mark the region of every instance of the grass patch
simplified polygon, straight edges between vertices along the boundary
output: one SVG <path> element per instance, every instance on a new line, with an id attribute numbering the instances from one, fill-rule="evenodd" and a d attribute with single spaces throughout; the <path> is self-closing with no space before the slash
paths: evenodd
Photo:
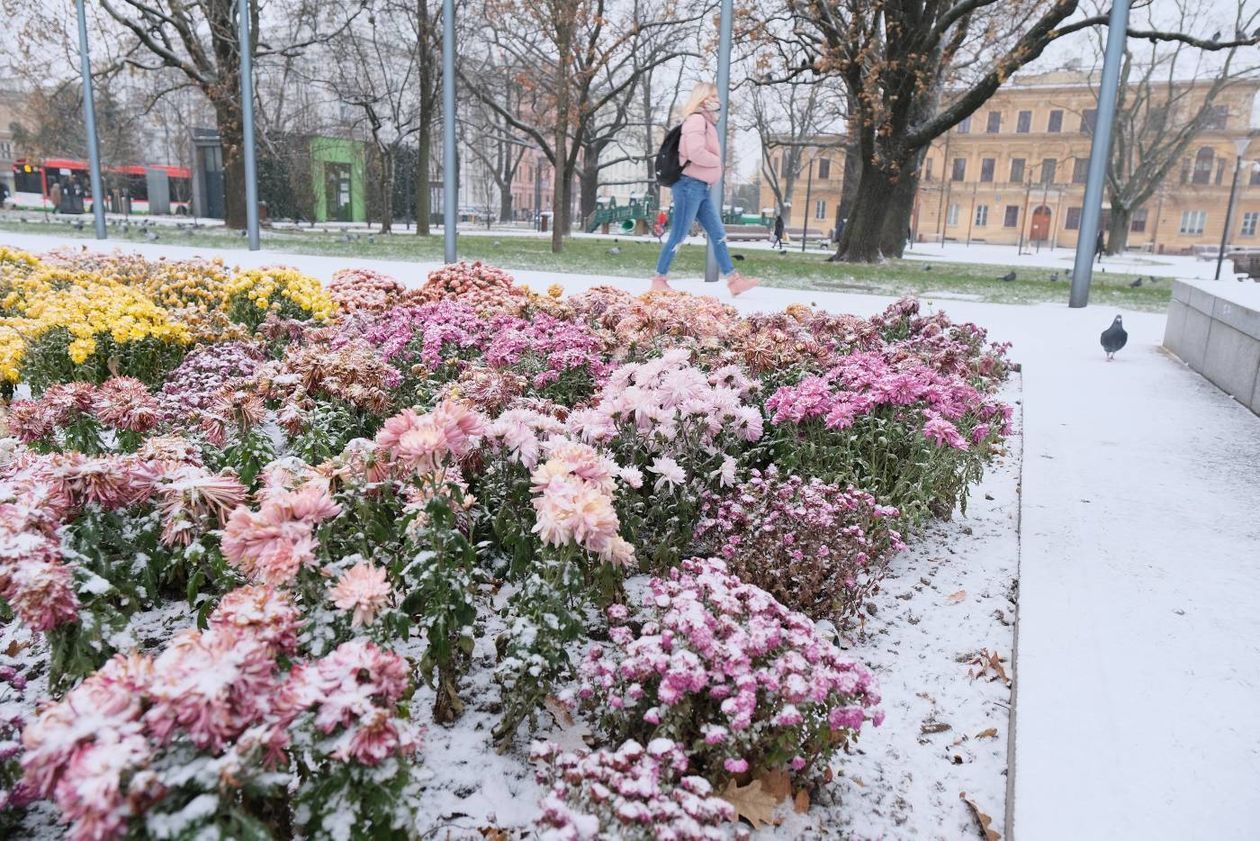
<path id="1" fill-rule="evenodd" d="M 1008 266 L 893 259 L 880 264 L 827 263 L 825 250 L 776 252 L 742 248 L 734 242 L 731 253 L 745 257 L 736 263 L 741 272 L 762 278 L 771 286 L 819 291 L 858 292 L 887 295 L 931 294 L 963 297 L 980 301 L 1019 304 L 1067 301 L 1069 264 L 1060 269 L 1016 267 L 1017 280 L 1005 283 L 996 279 L 1012 268 Z M 655 238 L 621 237 L 617 242 L 599 239 L 571 239 L 562 254 L 552 254 L 549 239 L 466 232 L 459 234 L 460 259 L 481 260 L 508 269 L 650 278 L 660 248 Z M 358 239 L 347 242 L 338 231 L 264 230 L 263 248 L 281 252 L 346 258 L 348 265 L 365 258 L 414 262 L 442 261 L 442 236 L 420 237 L 410 232 L 371 236 L 360 232 Z M 1128 286 L 1137 275 L 1095 271 L 1091 289 L 1091 302 L 1147 311 L 1162 311 L 1170 298 L 1171 280 L 1147 281 L 1139 289 Z M 154 241 L 163 244 L 226 249 L 245 248 L 241 233 L 218 229 L 179 230 L 169 226 L 153 227 L 159 239 L 146 239 L 146 230 L 134 224 L 127 231 L 110 227 L 110 240 L 121 244 Z M 85 217 L 82 231 L 62 222 L 20 222 L 11 215 L 0 221 L 0 231 L 92 238 L 91 217 Z M 684 277 L 703 274 L 705 254 L 702 246 L 683 245 L 676 256 L 673 273 Z M 399 277 L 406 282 L 420 278 Z"/>

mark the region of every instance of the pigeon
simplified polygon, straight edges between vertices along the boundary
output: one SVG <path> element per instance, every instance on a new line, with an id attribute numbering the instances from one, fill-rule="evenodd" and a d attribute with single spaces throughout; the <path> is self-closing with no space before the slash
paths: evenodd
<path id="1" fill-rule="evenodd" d="M 367 240 L 368 244 L 375 244 L 376 240 L 374 235 L 368 235 Z"/>
<path id="2" fill-rule="evenodd" d="M 777 253 L 782 257 L 783 256 L 787 256 L 787 252 L 785 250 L 781 250 Z"/>
<path id="3" fill-rule="evenodd" d="M 84 230 L 85 225 L 82 219 L 76 221 L 74 224 L 75 229 L 80 231 Z"/>
<path id="4" fill-rule="evenodd" d="M 1159 279 L 1158 277 L 1152 275 L 1148 278 L 1148 282 L 1152 284 L 1156 283 Z"/>
<path id="5" fill-rule="evenodd" d="M 1140 288 L 1143 284 L 1143 278 L 1140 276 L 1133 281 L 1129 284 L 1129 288 Z"/>
<path id="6" fill-rule="evenodd" d="M 151 241 L 155 241 L 159 239 L 159 235 L 155 232 L 151 231 L 145 231 L 144 235 L 146 240 Z"/>
<path id="7" fill-rule="evenodd" d="M 1049 277 L 1049 281 L 1053 283 L 1058 282 L 1059 278 L 1059 273 L 1060 272 L 1056 271 L 1051 273 Z"/>
<path id="8" fill-rule="evenodd" d="M 933 270 L 933 266 L 930 264 L 925 264 L 924 269 L 925 272 L 929 272 Z"/>
<path id="9" fill-rule="evenodd" d="M 244 229 L 243 229 L 239 231 L 239 236 L 243 238 L 247 237 L 248 235 L 248 231 Z"/>
<path id="10" fill-rule="evenodd" d="M 610 248 L 607 253 L 614 256 L 618 255 L 622 253 L 620 247 L 615 246 Z"/>
<path id="11" fill-rule="evenodd" d="M 494 240 L 492 244 L 494 247 L 498 247 L 502 245 L 500 240 Z"/>
<path id="12" fill-rule="evenodd" d="M 741 254 L 733 254 L 732 256 L 735 261 L 741 261 L 745 260 L 745 256 Z"/>
<path id="13" fill-rule="evenodd" d="M 1016 280 L 1017 275 L 1015 271 L 1013 270 L 1004 275 L 995 279 L 1005 282 L 1010 282 Z"/>
<path id="14" fill-rule="evenodd" d="M 1100 342 L 1107 355 L 1107 360 L 1111 361 L 1116 353 L 1124 347 L 1127 341 L 1127 333 L 1124 329 L 1121 316 L 1117 315 L 1110 327 L 1101 333 Z"/>

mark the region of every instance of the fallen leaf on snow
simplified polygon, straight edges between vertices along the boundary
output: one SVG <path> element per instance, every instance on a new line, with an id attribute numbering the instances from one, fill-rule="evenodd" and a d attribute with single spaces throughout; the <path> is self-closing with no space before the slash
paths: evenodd
<path id="1" fill-rule="evenodd" d="M 956 604 L 965 600 L 967 595 L 966 590 L 960 590 L 947 597 L 947 601 L 952 604 Z"/>
<path id="2" fill-rule="evenodd" d="M 1005 685 L 1010 686 L 1011 681 L 1005 669 L 1001 656 L 996 652 L 986 648 L 976 655 L 969 661 L 970 665 L 977 666 L 976 670 L 968 670 L 972 679 L 979 677 L 986 677 L 990 680 L 1001 679 Z"/>
<path id="3" fill-rule="evenodd" d="M 720 796 L 734 807 L 738 817 L 746 819 L 756 830 L 767 825 L 778 825 L 773 813 L 779 802 L 763 788 L 760 780 L 755 780 L 742 787 L 732 778 Z"/>
<path id="4" fill-rule="evenodd" d="M 987 841 L 1000 841 L 1001 835 L 999 832 L 991 827 L 992 822 L 992 818 L 981 810 L 972 798 L 968 796 L 965 792 L 961 792 L 959 797 L 967 804 L 980 827 L 983 838 Z"/>
<path id="5" fill-rule="evenodd" d="M 777 804 L 792 797 L 792 788 L 789 773 L 784 769 L 778 769 L 764 773 L 760 780 L 763 789 L 774 798 Z"/>
<path id="6" fill-rule="evenodd" d="M 998 731 L 996 727 L 990 727 L 976 734 L 976 738 L 997 738 L 998 734 Z"/>
<path id="7" fill-rule="evenodd" d="M 567 706 L 554 695 L 548 695 L 544 701 L 544 706 L 554 719 L 558 725 L 568 728 L 574 726 L 575 722 Z"/>
<path id="8" fill-rule="evenodd" d="M 809 811 L 810 805 L 810 796 L 807 789 L 802 788 L 797 793 L 793 801 L 793 805 L 794 811 L 798 814 L 803 814 Z"/>
<path id="9" fill-rule="evenodd" d="M 921 726 L 921 734 L 936 734 L 950 730 L 952 726 L 947 723 L 943 722 L 930 721 L 932 722 L 924 722 Z"/>

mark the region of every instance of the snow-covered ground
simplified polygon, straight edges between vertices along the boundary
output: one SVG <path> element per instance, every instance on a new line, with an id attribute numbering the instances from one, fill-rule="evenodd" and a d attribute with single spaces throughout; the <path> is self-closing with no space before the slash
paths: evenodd
<path id="1" fill-rule="evenodd" d="M 903 608 L 910 615 L 956 617 L 922 654 L 932 661 L 973 629 L 988 636 L 973 643 L 1004 655 L 1000 629 L 978 621 L 1003 599 L 1001 556 L 998 514 L 1019 522 L 1018 641 L 1015 658 L 1014 829 L 1021 841 L 1048 839 L 1137 839 L 1254 838 L 1260 826 L 1260 610 L 1260 481 L 1260 420 L 1160 349 L 1164 315 L 1123 312 L 1130 342 L 1114 363 L 1106 362 L 1097 337 L 1116 313 L 1113 309 L 1005 305 L 941 299 L 951 317 L 989 327 L 991 338 L 1014 342 L 1012 356 L 1023 364 L 1024 436 L 1018 499 L 999 490 L 1015 463 L 994 473 L 975 499 L 974 522 L 955 524 L 919 547 L 944 559 L 916 593 L 910 568 L 889 583 L 884 598 L 913 591 Z M 998 709 L 989 708 L 994 723 L 973 731 L 978 706 L 948 708 L 962 697 L 958 685 L 943 685 L 939 662 L 933 670 L 886 676 L 890 711 L 906 698 L 899 680 L 924 680 L 923 693 L 939 701 L 935 714 L 926 698 L 896 725 L 863 734 L 860 754 L 844 764 L 869 787 L 846 781 L 844 791 L 870 809 L 870 826 L 822 829 L 828 836 L 914 837 L 904 827 L 920 827 L 924 837 L 962 838 L 967 813 L 957 793 L 965 789 L 1000 827 L 1004 784 L 987 771 L 1008 732 Z M 266 253 L 208 251 L 245 267 L 283 262 L 326 280 L 345 265 L 371 266 L 412 284 L 422 279 L 430 264 Z M 754 290 L 734 302 L 741 311 L 780 309 L 793 301 L 869 316 L 890 302 L 887 297 L 765 288 Z M 963 734 L 977 757 L 935 782 L 897 780 L 893 758 L 904 755 L 909 773 L 931 766 L 911 746 L 935 757 Z M 601 283 L 639 290 L 636 280 L 517 271 L 517 278 L 539 289 L 558 281 L 571 293 Z M 924 639 L 907 635 L 895 656 L 892 625 L 909 624 L 898 616 L 868 654 L 882 669 L 896 658 L 918 657 Z M 906 824 L 881 822 L 899 806 L 865 792 L 876 787 L 915 799 Z M 0 242 L 34 250 L 85 241 L 3 234 Z M 149 244 L 126 247 L 150 256 L 187 257 L 196 249 Z M 678 289 L 727 297 L 723 286 L 682 280 Z M 919 732 L 930 713 L 952 728 L 932 735 Z M 1198 261 L 1148 256 L 1188 273 Z M 972 567 L 990 570 L 989 579 L 961 579 Z M 998 246 L 973 246 L 968 261 L 993 248 L 1012 258 Z M 987 726 L 998 727 L 997 742 L 976 735 Z M 978 689 L 983 704 L 997 701 L 990 686 Z M 969 599 L 952 606 L 946 597 L 965 589 Z M 899 609 L 878 605 L 874 624 Z M 971 536 L 948 531 L 958 525 L 971 525 Z M 87 247 L 110 250 L 114 244 L 89 241 Z M 1070 268 L 1070 253 L 1060 248 L 1058 259 Z M 1155 265 L 1125 271 L 1159 274 Z M 988 781 L 972 791 L 974 773 Z M 977 592 L 991 600 L 972 605 Z"/>

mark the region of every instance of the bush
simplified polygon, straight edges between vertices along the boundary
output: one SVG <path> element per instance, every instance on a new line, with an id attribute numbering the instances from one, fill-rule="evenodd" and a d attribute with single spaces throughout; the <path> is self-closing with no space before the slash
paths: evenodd
<path id="1" fill-rule="evenodd" d="M 783 476 L 773 464 L 763 472 L 754 470 L 750 479 L 727 493 L 707 497 L 701 508 L 704 515 L 695 532 L 702 550 L 724 558 L 731 573 L 747 583 L 763 588 L 787 607 L 815 618 L 841 621 L 853 615 L 877 588 L 890 555 L 905 547 L 896 528 L 900 515 L 895 508 L 880 505 L 867 493 L 793 475 Z"/>
<path id="2" fill-rule="evenodd" d="M 618 605 L 607 611 L 614 625 L 608 646 L 593 645 L 583 663 L 580 699 L 594 713 L 602 730 L 614 741 L 633 739 L 645 744 L 662 737 L 690 746 L 693 768 L 716 785 L 734 776 L 753 775 L 785 768 L 797 779 L 806 778 L 857 737 L 866 720 L 878 725 L 883 718 L 873 676 L 864 668 L 843 658 L 838 648 L 818 637 L 810 620 L 785 608 L 763 590 L 735 579 L 720 560 L 692 559 L 665 579 L 653 578 L 643 602 L 643 622 L 637 633 L 624 623 L 629 611 Z"/>

